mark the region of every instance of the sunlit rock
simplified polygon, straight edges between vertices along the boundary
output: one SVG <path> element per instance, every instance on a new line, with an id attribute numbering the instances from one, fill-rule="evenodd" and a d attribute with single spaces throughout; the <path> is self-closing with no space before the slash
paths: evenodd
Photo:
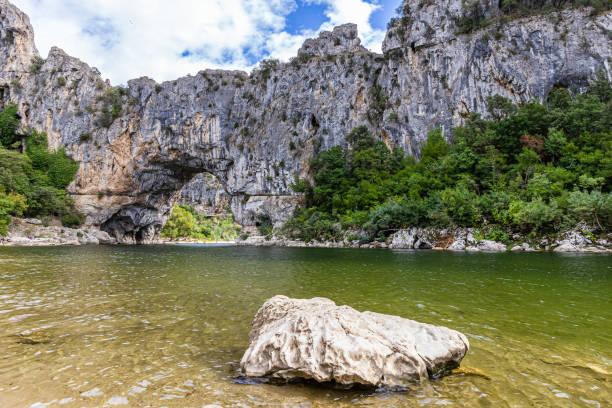
<path id="1" fill-rule="evenodd" d="M 441 376 L 458 367 L 469 348 L 468 340 L 463 334 L 445 327 L 430 325 L 394 316 L 370 312 L 360 312 L 348 306 L 337 306 L 333 301 L 324 298 L 304 299 L 293 299 L 283 296 L 275 296 L 266 302 L 256 314 L 250 334 L 250 346 L 241 360 L 241 369 L 246 376 L 257 377 L 267 376 L 284 380 L 311 379 L 320 382 L 333 382 L 346 385 L 359 384 L 374 386 L 405 386 L 416 381 Z"/>

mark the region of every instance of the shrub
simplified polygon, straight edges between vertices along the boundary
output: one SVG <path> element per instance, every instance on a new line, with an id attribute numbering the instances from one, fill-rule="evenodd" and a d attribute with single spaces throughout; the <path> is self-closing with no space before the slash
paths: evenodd
<path id="1" fill-rule="evenodd" d="M 115 87 L 106 90 L 104 94 L 98 98 L 103 105 L 98 116 L 97 121 L 98 126 L 107 128 L 111 126 L 115 119 L 121 116 L 121 114 L 123 107 L 123 98 L 127 93 L 126 89 L 119 87 Z"/>
<path id="2" fill-rule="evenodd" d="M 67 156 L 65 151 L 63 148 L 59 148 L 56 152 L 51 153 L 49 156 L 49 162 L 48 175 L 51 182 L 54 187 L 60 190 L 64 190 L 74 179 L 79 166 L 75 161 Z"/>
<path id="3" fill-rule="evenodd" d="M 23 88 L 20 82 L 16 79 L 15 79 L 10 82 L 10 85 L 18 94 Z"/>
<path id="4" fill-rule="evenodd" d="M 190 236 L 195 226 L 196 221 L 193 214 L 180 206 L 174 206 L 171 217 L 161 231 L 161 236 L 167 238 L 176 239 L 182 237 L 186 237 Z"/>
<path id="5" fill-rule="evenodd" d="M 481 27 L 486 24 L 485 11 L 478 0 L 475 0 L 470 3 L 464 3 L 463 14 L 455 18 L 455 22 L 458 34 L 468 33 Z"/>
<path id="6" fill-rule="evenodd" d="M 567 201 L 568 205 L 568 212 L 567 217 L 572 226 L 576 225 L 579 221 L 584 220 L 590 225 L 597 227 L 601 231 L 610 231 L 612 228 L 612 194 L 607 194 L 597 191 L 593 191 L 589 193 L 581 191 L 574 191 L 569 194 Z"/>
<path id="7" fill-rule="evenodd" d="M 83 221 L 84 221 L 84 217 L 82 214 L 76 213 L 70 213 L 65 215 L 61 217 L 62 225 L 68 228 L 76 228 L 82 225 Z M 81 235 L 82 237 L 82 232 Z"/>
<path id="8" fill-rule="evenodd" d="M 426 224 L 427 210 L 422 200 L 405 200 L 389 199 L 383 204 L 374 208 L 369 212 L 367 222 L 362 226 L 366 230 L 372 238 L 383 238 L 400 229 L 420 225 Z"/>
<path id="9" fill-rule="evenodd" d="M 273 59 L 269 58 L 271 59 L 266 59 L 262 60 L 259 64 L 259 69 L 261 74 L 262 80 L 266 81 L 270 78 L 271 72 L 277 68 L 280 62 L 278 59 Z"/>
<path id="10" fill-rule="evenodd" d="M 511 241 L 507 232 L 499 228 L 493 228 L 486 233 L 485 238 L 489 240 L 500 242 L 507 244 Z"/>
<path id="11" fill-rule="evenodd" d="M 32 58 L 30 68 L 30 72 L 35 74 L 36 73 L 40 72 L 41 69 L 45 62 L 45 60 L 39 56 L 36 56 Z"/>
<path id="12" fill-rule="evenodd" d="M 552 230 L 561 218 L 562 212 L 557 206 L 555 202 L 548 204 L 544 202 L 540 197 L 532 201 L 527 202 L 523 201 L 513 201 L 510 205 L 508 211 L 511 221 L 517 228 L 526 232 L 534 232 L 539 233 L 543 232 L 547 229 Z"/>
<path id="13" fill-rule="evenodd" d="M 170 219 L 163 228 L 160 235 L 164 238 L 176 239 L 183 238 L 214 240 L 233 240 L 237 238 L 242 228 L 235 224 L 232 216 L 222 217 L 207 217 L 205 213 L 200 213 L 192 207 L 184 205 L 174 206 Z"/>
<path id="14" fill-rule="evenodd" d="M 384 94 L 383 89 L 378 85 L 376 85 L 370 89 L 370 103 L 368 113 L 368 117 L 371 122 L 381 121 L 385 110 L 387 106 L 388 97 Z"/>
<path id="15" fill-rule="evenodd" d="M 256 223 L 257 228 L 261 235 L 262 235 L 268 239 L 271 237 L 273 229 L 273 224 L 271 218 L 268 214 L 263 213 L 258 215 Z"/>
<path id="16" fill-rule="evenodd" d="M 461 184 L 454 188 L 447 188 L 441 192 L 442 201 L 445 211 L 454 224 L 463 227 L 469 227 L 478 224 L 481 219 L 478 207 L 478 195 L 474 192 L 470 191 L 464 184 Z"/>
<path id="17" fill-rule="evenodd" d="M 27 210 L 27 198 L 20 194 L 13 192 L 6 194 L 1 186 L 0 188 L 0 235 L 4 236 L 7 234 L 9 225 L 11 221 L 11 216 L 21 216 Z"/>

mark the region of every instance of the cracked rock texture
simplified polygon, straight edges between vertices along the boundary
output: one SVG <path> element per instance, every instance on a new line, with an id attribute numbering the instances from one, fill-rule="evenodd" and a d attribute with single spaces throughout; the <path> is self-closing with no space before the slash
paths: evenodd
<path id="1" fill-rule="evenodd" d="M 237 71 L 209 70 L 160 84 L 145 77 L 129 81 L 126 88 L 113 88 L 96 69 L 54 47 L 38 69 L 31 60 L 38 55 L 29 18 L 7 0 L 0 0 L 0 103 L 17 103 L 24 127 L 47 133 L 51 149 L 62 145 L 81 166 L 69 190 L 90 226 L 98 226 L 123 243 L 154 242 L 186 184 L 183 200 L 227 200 L 236 219 L 245 226 L 255 225 L 260 214 L 266 213 L 276 225 L 282 225 L 302 198 L 289 188 L 295 177 L 311 178 L 309 161 L 316 151 L 346 144 L 345 137 L 356 126 L 365 125 L 389 146 L 400 146 L 409 154 L 419 157 L 420 147 L 430 130 L 442 126 L 448 139 L 452 127 L 461 124 L 465 115 L 472 112 L 486 113 L 486 98 L 498 93 L 517 102 L 546 98 L 552 86 L 564 86 L 580 92 L 593 80 L 600 69 L 611 79 L 609 34 L 612 29 L 611 12 L 590 16 L 590 10 L 573 9 L 512 21 L 501 26 L 493 25 L 467 35 L 455 35 L 454 18 L 462 12 L 462 1 L 410 2 L 407 16 L 391 25 L 380 56 L 361 47 L 356 26 L 349 23 L 305 42 L 295 60 L 248 74 Z M 194 192 L 202 187 L 201 178 L 187 184 L 203 172 L 216 176 L 218 192 Z M 498 13 L 496 2 L 482 1 L 491 17 Z M 376 105 L 373 89 L 379 89 L 379 101 Z"/>
<path id="2" fill-rule="evenodd" d="M 368 312 L 359 312 L 349 306 L 337 306 L 333 301 L 324 298 L 302 299 L 293 299 L 283 296 L 276 296 L 265 302 L 256 315 L 250 333 L 250 346 L 241 360 L 241 369 L 245 375 L 256 377 L 268 376 L 285 380 L 302 379 L 312 379 L 321 382 L 334 382 L 347 385 L 360 384 L 375 386 L 405 386 L 416 381 L 439 376 L 457 367 L 469 349 L 468 340 L 463 334 L 445 327 L 430 325 L 394 316 Z"/>
<path id="3" fill-rule="evenodd" d="M 182 189 L 179 204 L 183 204 L 193 206 L 198 212 L 203 212 L 210 216 L 220 215 L 225 216 L 230 214 L 232 196 L 226 192 L 223 185 L 216 177 L 208 173 L 206 174 L 199 174 Z"/>

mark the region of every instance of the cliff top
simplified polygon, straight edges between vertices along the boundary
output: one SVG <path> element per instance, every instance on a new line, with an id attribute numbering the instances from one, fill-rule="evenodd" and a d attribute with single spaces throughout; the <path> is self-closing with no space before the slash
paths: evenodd
<path id="1" fill-rule="evenodd" d="M 333 31 L 324 31 L 320 33 L 318 38 L 314 39 L 307 39 L 299 50 L 298 55 L 304 54 L 321 57 L 325 57 L 328 55 L 337 55 L 348 54 L 358 52 L 369 52 L 361 45 L 361 41 L 358 36 L 358 29 L 356 24 L 348 23 L 334 28 Z"/>

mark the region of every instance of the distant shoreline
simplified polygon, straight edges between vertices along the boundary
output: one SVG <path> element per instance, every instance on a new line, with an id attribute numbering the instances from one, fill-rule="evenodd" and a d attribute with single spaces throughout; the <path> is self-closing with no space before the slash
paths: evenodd
<path id="1" fill-rule="evenodd" d="M 162 240 L 152 244 L 173 245 L 237 245 L 237 241 L 205 241 L 199 240 L 195 241 L 189 240 L 180 240 L 172 241 Z"/>
<path id="2" fill-rule="evenodd" d="M 384 241 L 378 241 L 364 242 L 347 238 L 341 241 L 315 241 L 307 242 L 299 240 L 274 237 L 267 239 L 262 236 L 251 236 L 244 240 L 237 240 L 237 246 L 259 246 L 333 248 L 389 249 L 433 250 L 456 252 L 545 252 L 568 253 L 595 253 L 612 254 L 612 232 L 598 238 L 594 237 L 585 226 L 560 233 L 553 237 L 546 236 L 536 240 L 529 240 L 524 236 L 516 236 L 509 242 L 502 242 L 486 239 L 478 230 L 471 228 L 458 228 L 453 230 L 430 228 L 415 228 L 399 230 Z"/>
<path id="3" fill-rule="evenodd" d="M 552 237 L 544 237 L 530 241 L 526 237 L 515 235 L 510 242 L 500 242 L 487 239 L 476 229 L 462 228 L 452 230 L 429 228 L 416 228 L 399 230 L 385 241 L 365 242 L 347 238 L 341 241 L 314 241 L 308 242 L 278 237 L 267 239 L 263 236 L 253 235 L 245 239 L 214 241 L 187 239 L 170 240 L 166 239 L 159 239 L 142 245 L 177 245 L 279 247 L 328 248 L 393 249 L 406 249 L 417 250 L 421 249 L 460 252 L 546 252 L 569 253 L 595 253 L 612 254 L 612 232 L 595 237 L 585 225 L 573 230 L 564 232 Z M 8 235 L 0 238 L 0 246 L 17 247 L 69 246 L 117 244 L 116 240 L 103 231 L 93 227 L 74 229 L 57 226 L 44 226 L 40 220 L 14 218 Z"/>

